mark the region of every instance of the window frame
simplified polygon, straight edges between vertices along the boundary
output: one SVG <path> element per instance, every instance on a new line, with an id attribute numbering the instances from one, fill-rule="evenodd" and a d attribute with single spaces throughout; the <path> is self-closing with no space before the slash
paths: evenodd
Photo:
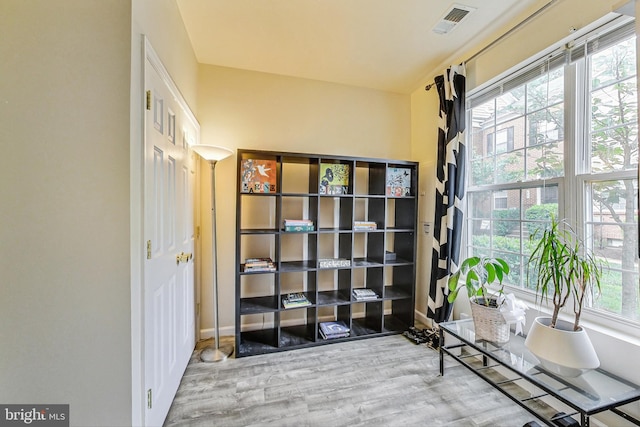
<path id="1" fill-rule="evenodd" d="M 469 193 L 480 191 L 491 192 L 518 189 L 524 191 L 528 188 L 539 187 L 541 182 L 549 185 L 558 184 L 558 214 L 563 217 L 571 218 L 580 223 L 585 224 L 587 219 L 585 186 L 595 178 L 599 180 L 639 179 L 640 173 L 639 169 L 615 171 L 593 175 L 588 169 L 588 119 L 589 115 L 585 110 L 580 115 L 576 108 L 590 108 L 587 98 L 589 94 L 589 88 L 579 89 L 575 82 L 584 82 L 588 85 L 586 65 L 579 53 L 571 56 L 571 62 L 564 65 L 564 105 L 565 109 L 564 126 L 565 171 L 563 177 L 528 181 L 524 182 L 477 185 L 468 185 L 465 203 L 469 201 Z M 510 75 L 517 72 L 524 75 L 530 70 L 538 68 L 546 61 L 551 67 L 551 61 L 557 60 L 559 48 L 568 42 L 564 41 L 548 49 L 468 93 L 467 100 L 472 100 L 466 111 L 467 123 L 471 123 L 473 106 L 478 106 L 511 89 L 503 85 Z M 603 328 L 610 331 L 640 338 L 640 320 L 633 320 L 614 313 L 588 307 L 584 307 L 582 318 L 583 323 Z M 546 312 L 548 307 L 541 307 L 534 291 L 526 288 L 525 282 L 522 287 L 507 286 L 509 292 L 530 303 L 530 307 Z M 634 19 L 617 17 L 604 24 L 598 22 L 596 30 L 628 26 Z M 478 219 L 471 216 L 471 211 L 467 205 L 464 231 L 465 241 L 470 239 L 473 221 Z M 570 43 L 584 43 L 586 54 L 590 54 L 589 38 L 595 29 L 586 28 L 584 34 Z M 523 243 L 521 238 L 520 246 L 522 255 L 520 269 L 522 275 L 525 271 L 525 255 L 522 249 Z M 472 242 L 466 241 L 464 247 L 466 252 L 462 256 L 468 255 Z M 472 172 L 470 168 L 466 180 L 470 184 Z M 468 132 L 467 143 L 471 143 L 472 133 Z M 493 151 L 495 151 L 495 136 L 496 130 L 493 134 Z M 524 222 L 524 212 L 521 211 L 520 221 Z M 490 204 L 495 210 L 495 200 Z M 636 71 L 636 81 L 640 78 Z M 470 155 L 466 161 L 472 160 Z M 640 59 L 640 52 L 636 53 Z"/>

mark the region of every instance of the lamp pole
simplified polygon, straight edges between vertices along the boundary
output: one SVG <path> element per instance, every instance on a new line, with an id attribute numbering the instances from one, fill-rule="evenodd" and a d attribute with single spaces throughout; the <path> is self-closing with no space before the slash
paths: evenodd
<path id="1" fill-rule="evenodd" d="M 211 205 L 212 239 L 212 295 L 214 324 L 214 344 L 206 347 L 201 352 L 200 357 L 203 362 L 217 362 L 226 360 L 234 351 L 233 345 L 226 344 L 220 346 L 218 305 L 219 301 L 218 292 L 218 274 L 217 251 L 216 206 L 215 175 L 215 168 L 218 161 L 232 154 L 230 150 L 218 147 L 203 145 L 197 145 L 192 147 L 195 152 L 210 162 L 211 168 Z"/>

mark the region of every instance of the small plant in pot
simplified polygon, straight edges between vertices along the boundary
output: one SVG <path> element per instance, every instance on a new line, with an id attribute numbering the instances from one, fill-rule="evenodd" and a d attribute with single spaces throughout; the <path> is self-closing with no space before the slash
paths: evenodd
<path id="1" fill-rule="evenodd" d="M 550 299 L 554 307 L 551 317 L 540 317 L 536 318 L 525 342 L 530 351 L 539 358 L 543 366 L 561 375 L 576 376 L 589 369 L 593 369 L 599 367 L 599 360 L 585 330 L 579 325 L 585 298 L 596 290 L 600 291 L 601 263 L 585 246 L 577 234 L 566 221 L 552 217 L 550 226 L 531 235 L 530 240 L 535 243 L 528 265 L 526 281 L 531 282 L 533 272 L 536 291 L 536 299 L 547 304 Z M 574 321 L 570 322 L 558 318 L 560 313 L 571 298 L 573 302 Z"/>
<path id="2" fill-rule="evenodd" d="M 453 303 L 461 290 L 465 289 L 470 300 L 476 335 L 476 339 L 482 339 L 502 345 L 508 341 L 510 331 L 509 326 L 500 312 L 499 307 L 502 302 L 503 286 L 503 281 L 510 271 L 509 265 L 503 259 L 490 257 L 480 257 L 474 256 L 466 259 L 462 262 L 458 271 L 451 275 L 448 281 L 449 292 L 447 297 L 449 302 Z M 498 284 L 496 292 L 490 292 L 489 285 Z M 459 283 L 462 276 L 464 278 L 463 282 Z"/>

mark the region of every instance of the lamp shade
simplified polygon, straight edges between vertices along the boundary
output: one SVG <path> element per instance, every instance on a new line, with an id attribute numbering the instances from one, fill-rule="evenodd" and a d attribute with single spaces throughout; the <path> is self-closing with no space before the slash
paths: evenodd
<path id="1" fill-rule="evenodd" d="M 202 144 L 192 145 L 191 147 L 193 150 L 195 152 L 206 160 L 211 161 L 218 161 L 228 157 L 233 154 L 232 150 L 222 147 L 210 145 Z"/>

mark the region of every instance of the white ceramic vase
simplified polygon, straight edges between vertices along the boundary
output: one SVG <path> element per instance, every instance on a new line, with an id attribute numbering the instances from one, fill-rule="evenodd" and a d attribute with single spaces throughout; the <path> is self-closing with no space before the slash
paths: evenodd
<path id="1" fill-rule="evenodd" d="M 594 348 L 585 330 L 581 326 L 578 331 L 573 331 L 573 324 L 562 320 L 558 320 L 555 328 L 550 328 L 551 317 L 538 317 L 534 321 L 525 341 L 525 346 L 538 358 L 545 369 L 560 376 L 575 377 L 580 375 L 584 372 L 599 367 L 600 363 Z"/>

